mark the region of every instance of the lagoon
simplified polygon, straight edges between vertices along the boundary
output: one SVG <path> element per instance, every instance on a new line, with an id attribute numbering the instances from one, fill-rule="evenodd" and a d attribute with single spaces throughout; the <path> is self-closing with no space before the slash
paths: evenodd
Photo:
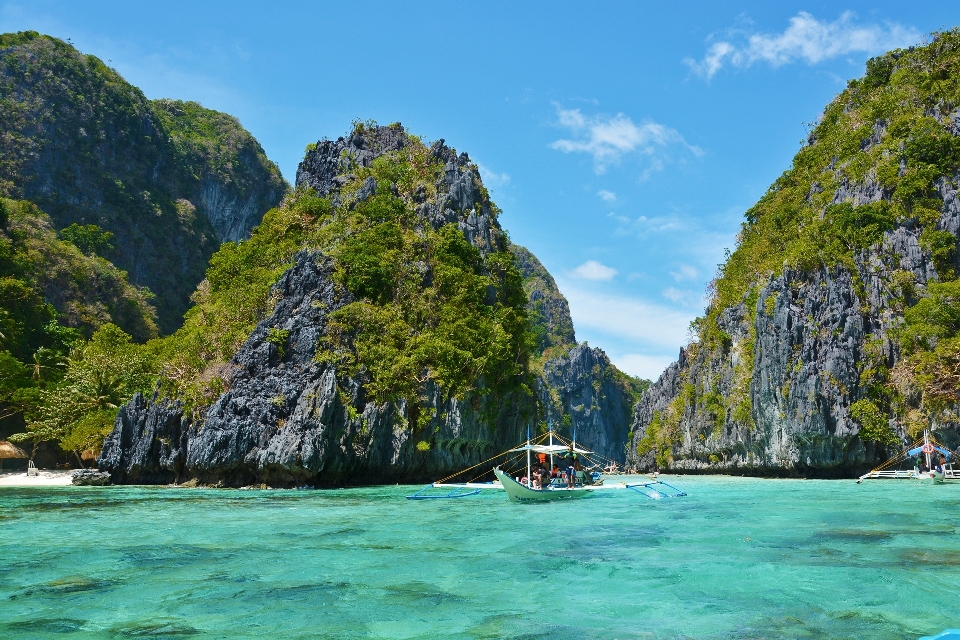
<path id="1" fill-rule="evenodd" d="M 0 638 L 445 638 L 587 639 L 764 638 L 913 638 L 958 625 L 960 485 L 924 486 L 910 481 L 868 482 L 673 476 L 667 481 L 688 491 L 688 497 L 652 501 L 630 491 L 615 491 L 578 501 L 516 505 L 498 491 L 461 500 L 405 501 L 416 488 L 398 486 L 316 491 L 174 489 L 146 487 L 0 488 Z"/>

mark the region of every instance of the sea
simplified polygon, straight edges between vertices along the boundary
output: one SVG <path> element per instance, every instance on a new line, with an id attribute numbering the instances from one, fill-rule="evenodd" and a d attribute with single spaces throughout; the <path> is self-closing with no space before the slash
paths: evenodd
<path id="1" fill-rule="evenodd" d="M 663 476 L 688 496 L 653 501 L 633 491 L 607 491 L 585 499 L 537 504 L 513 504 L 497 490 L 457 500 L 406 501 L 420 487 L 388 486 L 334 490 L 231 490 L 142 487 L 0 488 L 0 639 L 83 638 L 526 639 L 913 639 L 960 625 L 960 485 L 922 485 L 912 481 L 797 480 L 710 476 Z"/>

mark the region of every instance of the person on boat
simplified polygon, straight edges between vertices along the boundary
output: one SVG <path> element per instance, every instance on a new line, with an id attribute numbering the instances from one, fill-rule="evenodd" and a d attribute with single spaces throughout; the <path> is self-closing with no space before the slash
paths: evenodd
<path id="1" fill-rule="evenodd" d="M 559 477 L 560 475 L 560 469 L 558 465 L 554 464 L 552 469 L 551 472 L 551 479 L 555 479 Z"/>
<path id="2" fill-rule="evenodd" d="M 576 454 L 573 445 L 570 445 L 568 454 L 567 479 L 567 488 L 574 488 L 575 484 L 575 476 L 577 464 Z"/>
<path id="3" fill-rule="evenodd" d="M 944 467 L 946 463 L 946 459 L 944 455 L 942 454 L 941 453 L 938 464 L 935 467 L 936 471 L 943 473 Z"/>

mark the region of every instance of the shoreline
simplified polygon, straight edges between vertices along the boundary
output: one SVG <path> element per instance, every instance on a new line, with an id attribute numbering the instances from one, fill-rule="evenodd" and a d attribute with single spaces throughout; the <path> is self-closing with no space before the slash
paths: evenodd
<path id="1" fill-rule="evenodd" d="M 26 471 L 0 471 L 0 487 L 36 487 L 59 486 L 72 486 L 72 478 L 73 470 L 40 470 L 37 476 L 27 476 Z"/>
<path id="2" fill-rule="evenodd" d="M 61 487 L 72 486 L 72 476 L 75 470 L 41 470 L 38 476 L 28 476 L 22 471 L 0 471 L 0 489 L 7 487 Z M 374 485 L 361 485 L 338 487 L 274 487 L 262 484 L 239 487 L 227 487 L 212 485 L 206 485 L 188 481 L 182 484 L 123 485 L 109 484 L 110 487 L 147 487 L 177 489 L 218 489 L 231 491 L 258 490 L 285 491 L 307 489 L 311 490 L 350 489 L 367 488 L 381 486 L 396 486 L 392 484 Z M 757 476 L 723 473 L 674 473 L 660 473 L 660 479 L 676 482 L 683 478 L 702 477 L 719 477 L 764 480 L 853 480 L 849 478 L 826 478 Z M 615 476 L 603 476 L 606 481 L 634 481 L 640 479 L 652 479 L 646 474 L 623 474 Z M 417 487 L 420 483 L 412 484 L 404 483 L 404 486 Z"/>

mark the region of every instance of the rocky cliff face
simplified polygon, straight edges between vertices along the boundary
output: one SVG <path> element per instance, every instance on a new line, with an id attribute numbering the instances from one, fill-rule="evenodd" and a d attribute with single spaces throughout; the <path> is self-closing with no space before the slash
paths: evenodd
<path id="1" fill-rule="evenodd" d="M 268 209 L 276 205 L 288 189 L 276 166 L 268 160 L 259 145 L 232 117 L 205 109 L 196 104 L 168 100 L 148 101 L 143 94 L 95 57 L 84 55 L 65 42 L 32 32 L 0 35 L 0 195 L 33 201 L 49 214 L 58 229 L 74 224 L 96 224 L 113 233 L 115 249 L 106 257 L 128 273 L 131 281 L 154 292 L 160 330 L 167 334 L 179 326 L 191 293 L 203 277 L 208 260 L 222 241 L 243 239 Z"/>
<path id="2" fill-rule="evenodd" d="M 936 283 L 953 281 L 960 268 L 957 249 L 960 232 L 960 204 L 957 200 L 957 116 L 946 96 L 931 92 L 927 76 L 935 68 L 957 68 L 958 33 L 940 34 L 929 47 L 894 52 L 870 61 L 866 78 L 852 82 L 829 108 L 792 167 L 747 215 L 737 250 L 720 269 L 711 306 L 699 323 L 702 340 L 687 346 L 635 406 L 627 463 L 647 470 L 656 467 L 690 471 L 849 477 L 874 467 L 927 427 L 951 447 L 957 444 L 956 388 L 929 394 L 931 361 L 941 373 L 952 371 L 949 352 L 953 332 L 931 317 L 951 313 L 947 307 L 935 308 L 920 329 L 911 329 L 911 309 Z M 911 330 L 924 336 L 904 349 L 904 337 Z M 897 95 L 897 107 L 876 108 Z"/>
<path id="3" fill-rule="evenodd" d="M 115 483 L 166 483 L 196 478 L 204 483 L 238 486 L 261 483 L 278 486 L 411 482 L 436 478 L 475 463 L 516 443 L 523 435 L 523 398 L 493 398 L 478 402 L 443 399 L 435 392 L 430 399 L 432 420 L 425 427 L 411 428 L 406 404 L 376 403 L 367 398 L 361 381 L 338 375 L 336 367 L 315 361 L 318 339 L 325 330 L 328 316 L 351 299 L 332 284 L 330 259 L 312 252 L 300 252 L 294 265 L 274 288 L 280 300 L 271 317 L 263 321 L 232 360 L 228 389 L 207 411 L 201 423 L 191 419 L 179 404 L 136 397 L 123 407 L 97 464 L 110 472 Z M 279 327 L 290 333 L 282 345 L 270 341 L 270 330 Z M 433 434 L 433 445 L 427 450 L 416 446 L 422 433 Z"/>
<path id="4" fill-rule="evenodd" d="M 468 240 L 485 255 L 504 245 L 500 226 L 492 210 L 489 196 L 482 184 L 478 169 L 465 152 L 459 155 L 441 139 L 431 146 L 430 153 L 434 158 L 444 163 L 443 175 L 436 185 L 436 195 L 428 196 L 426 188 L 413 193 L 413 199 L 417 204 L 417 213 L 436 229 L 448 223 L 456 224 Z M 387 153 L 403 149 L 411 142 L 399 122 L 388 126 L 367 127 L 356 129 L 350 136 L 339 138 L 335 141 L 320 140 L 307 153 L 297 172 L 296 184 L 297 188 L 312 188 L 320 197 L 338 193 L 341 187 L 355 178 L 350 169 L 357 166 L 370 167 L 375 159 Z M 359 198 L 369 197 L 376 191 L 377 183 L 373 181 L 364 185 L 358 194 Z"/>
<path id="5" fill-rule="evenodd" d="M 631 408 L 646 383 L 629 377 L 616 369 L 602 349 L 589 347 L 585 344 L 577 344 L 568 302 L 559 290 L 552 276 L 532 253 L 523 247 L 514 244 L 511 248 L 524 279 L 524 289 L 528 297 L 527 309 L 537 342 L 535 367 L 541 424 L 550 421 L 557 432 L 568 438 L 576 437 L 580 444 L 606 458 L 622 464 L 625 459 L 625 448 L 632 419 Z"/>
<path id="6" fill-rule="evenodd" d="M 337 282 L 337 259 L 313 248 L 298 252 L 269 295 L 277 303 L 228 363 L 203 375 L 222 377 L 226 389 L 199 414 L 175 401 L 138 396 L 120 410 L 114 431 L 106 441 L 98 464 L 121 483 L 155 483 L 191 480 L 231 486 L 264 483 L 274 486 L 347 484 L 431 480 L 467 467 L 522 441 L 528 424 L 544 430 L 551 419 L 560 434 L 572 437 L 606 457 L 622 461 L 632 405 L 638 392 L 637 382 L 617 371 L 601 350 L 576 345 L 568 305 L 539 261 L 522 247 L 509 247 L 523 278 L 523 300 L 534 328 L 546 339 L 536 351 L 537 363 L 526 383 L 507 392 L 487 393 L 489 382 L 477 379 L 474 389 L 459 395 L 446 394 L 431 379 L 422 387 L 416 407 L 405 400 L 382 402 L 370 392 L 370 371 L 362 368 L 350 376 L 323 351 L 338 312 L 358 299 Z M 490 256 L 509 248 L 475 164 L 440 141 L 429 147 L 406 148 L 418 144 L 399 124 L 384 126 L 358 125 L 349 136 L 312 145 L 297 173 L 297 193 L 306 198 L 329 198 L 334 210 L 349 218 L 364 203 L 394 196 L 406 202 L 421 238 L 427 225 L 439 230 L 453 223 L 481 255 Z M 435 170 L 435 182 L 385 184 L 362 170 L 377 163 L 395 162 L 424 153 Z M 430 266 L 415 262 L 425 287 L 434 279 Z M 388 172 L 403 179 L 406 169 Z"/>
<path id="7" fill-rule="evenodd" d="M 538 387 L 540 403 L 546 418 L 552 421 L 558 431 L 568 438 L 576 437 L 578 444 L 620 464 L 625 462 L 625 449 L 631 424 L 631 409 L 636 397 L 635 391 L 626 377 L 615 368 L 602 350 L 582 344 L 571 348 L 566 354 L 546 361 Z"/>
<path id="8" fill-rule="evenodd" d="M 534 400 L 521 392 L 497 396 L 482 393 L 484 381 L 477 381 L 478 390 L 456 398 L 442 394 L 434 383 L 424 385 L 415 413 L 406 401 L 379 402 L 368 393 L 363 372 L 351 378 L 317 353 L 330 329 L 330 316 L 355 299 L 334 278 L 335 260 L 319 252 L 303 250 L 273 288 L 271 298 L 278 301 L 271 314 L 260 323 L 221 374 L 229 388 L 196 418 L 176 402 L 138 396 L 120 410 L 114 430 L 105 443 L 98 464 L 121 483 L 159 483 L 195 478 L 206 483 L 234 486 L 259 483 L 281 486 L 308 484 L 315 486 L 427 480 L 467 467 L 518 442 L 535 411 Z M 417 189 L 411 199 L 419 220 L 438 228 L 453 222 L 482 254 L 502 250 L 505 240 L 476 168 L 465 153 L 459 155 L 439 140 L 428 152 L 445 167 L 430 191 Z M 349 138 L 320 142 L 306 156 L 298 172 L 298 186 L 332 198 L 335 207 L 353 208 L 382 190 L 373 176 L 346 194 L 341 188 L 357 181 L 349 172 L 411 142 L 399 124 L 386 127 L 358 127 Z"/>
<path id="9" fill-rule="evenodd" d="M 553 347 L 565 348 L 577 344 L 568 302 L 559 290 L 552 276 L 534 255 L 524 247 L 513 244 L 510 249 L 524 278 L 524 289 L 527 294 L 529 302 L 527 308 L 536 334 L 537 352 L 543 352 Z"/>
<path id="10" fill-rule="evenodd" d="M 671 469 L 847 477 L 875 466 L 894 450 L 859 438 L 860 426 L 850 415 L 851 404 L 869 395 L 862 376 L 877 366 L 894 369 L 901 357 L 893 331 L 903 321 L 896 311 L 904 303 L 895 284 L 897 274 L 908 274 L 919 292 L 938 278 L 929 253 L 919 245 L 920 229 L 910 220 L 885 234 L 881 244 L 857 255 L 855 272 L 838 265 L 813 271 L 787 269 L 760 288 L 756 299 L 724 310 L 718 323 L 730 340 L 719 348 L 699 344 L 689 345 L 643 396 L 633 411 L 633 438 L 628 447 L 628 463 L 648 470 L 662 465 Z M 676 420 L 675 443 L 658 464 L 656 448 L 638 453 L 656 413 Z M 943 188 L 944 205 L 938 228 L 958 235 L 960 213 L 955 190 Z M 881 188 L 860 188 L 858 196 L 873 202 L 883 197 Z M 891 418 L 890 425 L 902 439 L 909 436 L 898 421 Z M 741 398 L 740 405 L 720 402 L 720 398 Z"/>
<path id="11" fill-rule="evenodd" d="M 150 103 L 178 154 L 177 165 L 188 178 L 183 185 L 183 197 L 196 207 L 211 224 L 219 242 L 239 242 L 247 237 L 251 229 L 259 223 L 265 211 L 277 205 L 289 188 L 275 164 L 268 159 L 256 139 L 246 131 L 235 116 L 203 108 L 199 103 L 160 99 Z"/>
<path id="12" fill-rule="evenodd" d="M 716 350 L 700 345 L 690 345 L 648 390 L 634 409 L 633 440 L 628 446 L 628 465 L 649 469 L 664 466 L 670 469 L 728 471 L 751 473 L 848 476 L 883 459 L 884 451 L 858 438 L 859 426 L 850 418 L 850 405 L 864 395 L 859 375 L 873 361 L 864 354 L 871 347 L 884 363 L 893 366 L 894 349 L 875 312 L 888 304 L 889 296 L 880 297 L 880 305 L 865 313 L 849 272 L 837 268 L 811 273 L 788 271 L 762 288 L 752 315 L 742 306 L 731 308 L 722 316 L 722 327 L 730 336 L 730 344 Z M 656 448 L 638 455 L 656 413 L 676 419 L 675 444 L 670 448 L 669 462 L 656 460 Z M 725 407 L 719 398 L 731 398 L 745 392 L 749 396 L 739 406 Z"/>

